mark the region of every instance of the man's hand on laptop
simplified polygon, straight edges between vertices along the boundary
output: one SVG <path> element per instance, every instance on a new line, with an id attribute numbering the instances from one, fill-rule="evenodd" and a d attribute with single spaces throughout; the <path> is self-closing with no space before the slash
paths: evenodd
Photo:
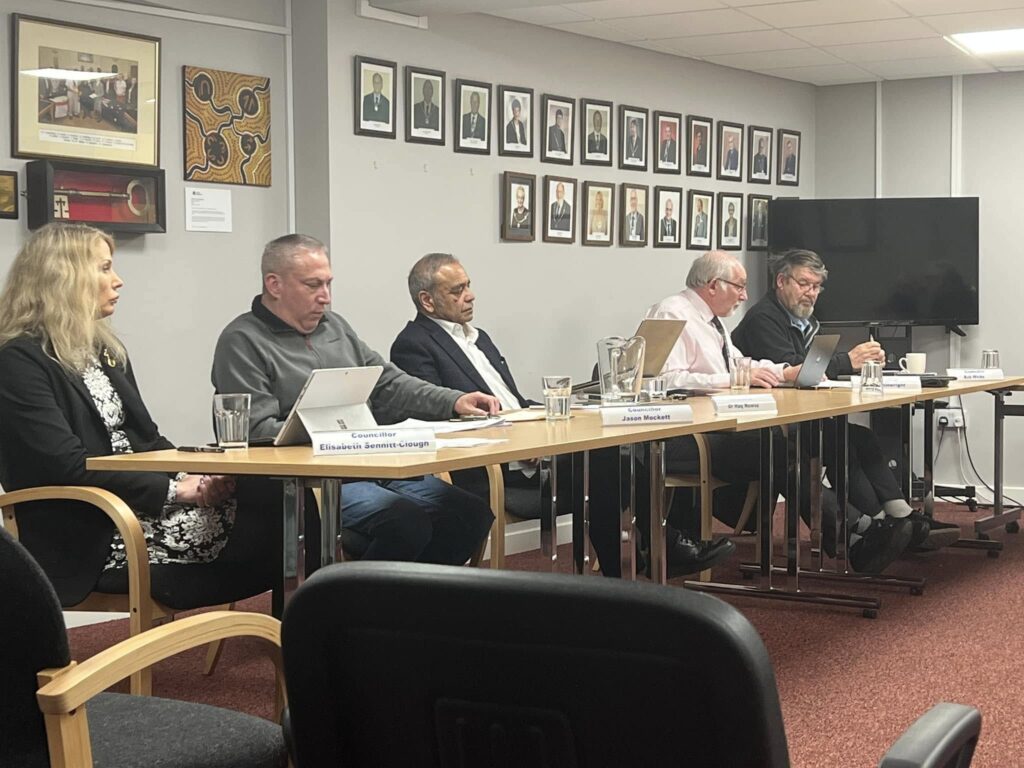
<path id="1" fill-rule="evenodd" d="M 780 382 L 774 371 L 769 368 L 760 367 L 752 368 L 750 372 L 751 386 L 755 387 L 770 388 L 777 386 Z"/>
<path id="2" fill-rule="evenodd" d="M 500 402 L 496 397 L 479 392 L 472 392 L 464 395 L 457 400 L 454 407 L 455 413 L 459 415 L 493 415 L 499 412 L 501 408 Z"/>

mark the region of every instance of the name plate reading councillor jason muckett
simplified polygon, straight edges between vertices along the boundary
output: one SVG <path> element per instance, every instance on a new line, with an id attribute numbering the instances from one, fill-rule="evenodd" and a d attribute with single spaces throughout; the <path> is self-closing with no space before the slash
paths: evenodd
<path id="1" fill-rule="evenodd" d="M 312 437 L 313 452 L 315 456 L 421 452 L 433 452 L 437 449 L 435 432 L 428 429 L 380 429 L 337 431 L 315 433 Z"/>
<path id="2" fill-rule="evenodd" d="M 694 420 L 691 406 L 684 404 L 673 404 L 669 405 L 643 405 L 600 408 L 603 426 L 616 426 L 679 423 L 690 423 Z"/>
<path id="3" fill-rule="evenodd" d="M 774 397 L 769 394 L 746 394 L 742 395 L 711 395 L 716 414 L 760 414 L 777 412 L 777 405 Z"/>

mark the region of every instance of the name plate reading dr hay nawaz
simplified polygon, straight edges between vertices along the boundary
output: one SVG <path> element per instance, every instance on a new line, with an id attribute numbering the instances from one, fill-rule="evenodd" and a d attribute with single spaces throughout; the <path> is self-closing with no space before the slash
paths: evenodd
<path id="1" fill-rule="evenodd" d="M 433 452 L 437 449 L 435 433 L 428 429 L 370 429 L 366 430 L 334 431 L 317 433 L 312 436 L 313 452 L 315 456 L 422 452 Z"/>
<path id="2" fill-rule="evenodd" d="M 601 408 L 602 426 L 646 425 L 675 423 L 690 423 L 694 420 L 691 406 L 683 404 L 673 404 L 671 405 L 643 405 L 619 407 Z"/>
<path id="3" fill-rule="evenodd" d="M 769 414 L 777 412 L 777 405 L 774 397 L 769 394 L 748 394 L 744 395 L 711 395 L 716 414 Z"/>

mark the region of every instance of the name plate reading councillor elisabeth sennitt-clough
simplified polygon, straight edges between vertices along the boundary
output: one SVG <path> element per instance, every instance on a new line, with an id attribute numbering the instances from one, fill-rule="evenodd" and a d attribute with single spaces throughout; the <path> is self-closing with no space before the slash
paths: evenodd
<path id="1" fill-rule="evenodd" d="M 316 433 L 311 437 L 314 456 L 420 452 L 433 452 L 437 450 L 435 433 L 431 430 L 419 429 L 370 429 L 366 430 L 337 431 Z"/>
<path id="2" fill-rule="evenodd" d="M 691 406 L 684 404 L 654 405 L 620 406 L 600 409 L 603 426 L 614 426 L 675 423 L 690 423 L 694 420 Z"/>
<path id="3" fill-rule="evenodd" d="M 711 395 L 716 414 L 732 414 L 736 415 L 749 413 L 754 414 L 777 413 L 777 405 L 773 396 L 769 394 L 749 394 L 745 395 Z"/>

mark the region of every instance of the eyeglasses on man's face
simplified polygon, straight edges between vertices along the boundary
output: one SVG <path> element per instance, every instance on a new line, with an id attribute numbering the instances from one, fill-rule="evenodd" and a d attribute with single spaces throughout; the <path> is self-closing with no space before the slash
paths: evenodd
<path id="1" fill-rule="evenodd" d="M 747 290 L 747 285 L 744 283 L 739 283 L 724 279 L 725 278 L 717 278 L 718 281 L 732 286 L 740 293 L 745 293 Z"/>
<path id="2" fill-rule="evenodd" d="M 819 281 L 804 279 L 799 279 L 789 275 L 785 276 L 794 283 L 804 293 L 816 292 L 820 294 L 825 291 L 823 281 Z"/>

